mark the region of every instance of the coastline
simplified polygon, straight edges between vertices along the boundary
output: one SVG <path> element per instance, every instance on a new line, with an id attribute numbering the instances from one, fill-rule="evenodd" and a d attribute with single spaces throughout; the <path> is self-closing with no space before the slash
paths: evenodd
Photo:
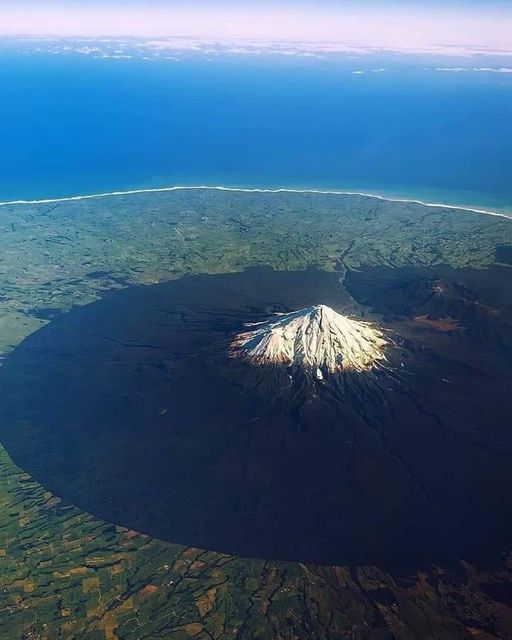
<path id="1" fill-rule="evenodd" d="M 300 194 L 308 194 L 345 196 L 358 196 L 372 198 L 389 202 L 417 204 L 423 206 L 433 208 L 441 208 L 480 214 L 490 215 L 512 220 L 512 211 L 510 214 L 468 206 L 423 201 L 419 199 L 394 197 L 389 197 L 373 193 L 344 190 L 293 188 L 233 187 L 218 185 L 175 185 L 166 187 L 144 188 L 60 197 L 30 200 L 20 199 L 0 202 L 0 207 L 8 206 L 49 204 L 132 195 L 191 190 L 213 190 L 229 192 L 273 194 L 283 193 Z"/>

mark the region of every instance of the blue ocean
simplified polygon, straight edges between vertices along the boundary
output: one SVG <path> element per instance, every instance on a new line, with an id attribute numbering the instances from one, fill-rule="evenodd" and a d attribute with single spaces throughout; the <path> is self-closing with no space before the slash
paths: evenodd
<path id="1" fill-rule="evenodd" d="M 396 64 L 382 73 L 349 71 L 359 63 L 307 60 L 288 61 L 248 58 L 189 59 L 177 63 L 170 60 L 112 59 L 3 51 L 0 57 L 0 200 L 33 199 L 182 184 L 201 184 L 252 187 L 289 187 L 351 190 L 512 211 L 512 73 L 443 73 L 432 69 Z"/>

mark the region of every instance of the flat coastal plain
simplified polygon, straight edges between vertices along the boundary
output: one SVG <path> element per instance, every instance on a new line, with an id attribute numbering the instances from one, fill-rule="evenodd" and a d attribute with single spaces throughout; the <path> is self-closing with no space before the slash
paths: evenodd
<path id="1" fill-rule="evenodd" d="M 13 463 L 6 450 L 0 447 L 0 638 L 90 638 L 94 640 L 174 638 L 178 639 L 265 638 L 359 639 L 474 638 L 490 640 L 512 636 L 512 549 L 502 548 L 491 561 L 461 558 L 448 564 L 425 566 L 410 573 L 394 573 L 377 566 L 321 566 L 241 557 L 162 541 L 96 518 L 55 496 Z M 161 283 L 188 275 L 240 272 L 249 267 L 268 266 L 280 271 L 301 271 L 311 268 L 339 273 L 339 279 L 373 269 L 399 270 L 436 268 L 480 272 L 493 268 L 509 283 L 512 260 L 512 224 L 509 219 L 470 211 L 379 199 L 362 195 L 251 191 L 181 190 L 30 204 L 6 204 L 0 208 L 0 352 L 3 360 L 29 335 L 75 308 L 98 301 L 117 289 Z M 418 312 L 422 331 L 437 336 L 436 324 Z M 354 290 L 365 291 L 366 284 L 355 277 Z"/>

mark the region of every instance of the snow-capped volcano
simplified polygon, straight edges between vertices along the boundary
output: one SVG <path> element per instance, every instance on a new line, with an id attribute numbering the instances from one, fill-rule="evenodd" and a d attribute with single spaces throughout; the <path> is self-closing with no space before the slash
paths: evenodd
<path id="1" fill-rule="evenodd" d="M 342 315 L 325 305 L 315 305 L 294 312 L 279 314 L 264 322 L 247 325 L 248 331 L 238 334 L 231 344 L 231 352 L 234 357 L 239 357 L 255 364 L 281 364 L 298 366 L 312 372 L 319 378 L 323 377 L 322 372 L 332 373 L 343 370 L 368 371 L 378 362 L 385 360 L 384 350 L 388 343 L 384 338 L 382 332 L 367 322 L 357 321 Z"/>

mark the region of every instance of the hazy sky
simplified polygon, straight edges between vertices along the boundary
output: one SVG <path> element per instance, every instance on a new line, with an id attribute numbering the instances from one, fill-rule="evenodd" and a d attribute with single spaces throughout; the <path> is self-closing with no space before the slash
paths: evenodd
<path id="1" fill-rule="evenodd" d="M 453 1 L 384 0 L 369 2 L 344 2 L 335 0 L 254 2 L 210 0 L 206 2 L 199 1 L 81 0 L 0 0 L 0 33 L 12 35 L 25 34 L 76 36 L 188 36 L 200 38 L 262 38 L 276 40 L 292 40 L 344 42 L 380 46 L 416 47 L 452 44 L 512 49 L 512 0 L 504 2 L 490 0 L 457 2 Z"/>

